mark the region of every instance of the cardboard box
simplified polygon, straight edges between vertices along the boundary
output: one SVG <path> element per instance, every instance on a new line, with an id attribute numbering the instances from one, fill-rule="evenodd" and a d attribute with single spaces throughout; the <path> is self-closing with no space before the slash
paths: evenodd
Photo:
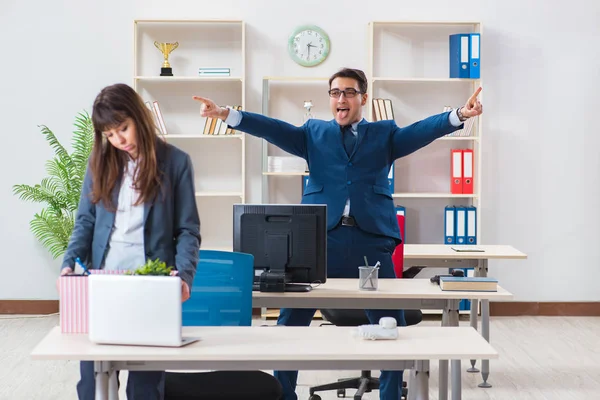
<path id="1" fill-rule="evenodd" d="M 88 313 L 89 309 L 88 296 L 88 275 L 67 275 L 59 277 L 59 311 L 61 332 L 75 334 L 88 333 Z M 89 272 L 95 274 L 121 274 L 126 271 L 116 271 L 96 270 L 94 269 Z"/>

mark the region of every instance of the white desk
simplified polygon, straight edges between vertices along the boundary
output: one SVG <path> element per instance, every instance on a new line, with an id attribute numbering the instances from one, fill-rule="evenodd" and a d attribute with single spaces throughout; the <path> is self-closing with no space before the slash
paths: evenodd
<path id="1" fill-rule="evenodd" d="M 429 279 L 380 279 L 378 291 L 364 291 L 358 290 L 358 279 L 328 279 L 326 283 L 315 287 L 312 291 L 303 293 L 288 292 L 284 293 L 260 292 L 253 292 L 253 307 L 290 308 L 306 308 L 373 309 L 443 309 L 442 326 L 459 326 L 459 315 L 458 310 L 460 300 L 467 298 L 486 300 L 506 301 L 512 299 L 512 295 L 500 286 L 497 292 L 458 292 L 442 291 L 438 285 L 430 282 Z M 448 399 L 448 360 L 441 360 L 439 370 L 439 400 Z M 461 360 L 452 360 L 452 399 L 461 399 L 461 384 L 460 380 Z"/>
<path id="2" fill-rule="evenodd" d="M 416 260 L 427 260 L 430 264 L 434 260 L 442 260 L 445 262 L 452 262 L 469 260 L 496 259 L 514 259 L 518 260 L 527 258 L 527 255 L 511 246 L 505 245 L 472 245 L 473 248 L 483 250 L 483 252 L 459 252 L 452 250 L 453 245 L 437 244 L 405 244 L 404 249 L 404 257 L 405 265 Z M 468 246 L 458 245 L 456 247 L 464 248 Z M 445 267 L 448 265 L 439 265 Z"/>
<path id="3" fill-rule="evenodd" d="M 199 327 L 183 329 L 185 335 L 201 337 L 201 341 L 180 348 L 99 345 L 91 344 L 85 334 L 60 334 L 60 327 L 53 328 L 32 351 L 32 358 L 36 360 L 83 360 L 94 361 L 96 373 L 96 400 L 118 399 L 115 370 L 259 370 L 263 369 L 344 370 L 369 369 L 411 369 L 411 387 L 417 400 L 429 399 L 428 386 L 429 360 L 484 358 L 498 358 L 498 353 L 472 327 L 412 327 L 399 329 L 400 340 L 368 341 L 354 337 L 351 332 L 355 328 L 339 327 Z"/>
<path id="4" fill-rule="evenodd" d="M 404 267 L 418 266 L 425 267 L 458 268 L 474 268 L 475 276 L 488 276 L 488 260 L 526 260 L 527 255 L 511 246 L 505 245 L 458 245 L 454 247 L 467 248 L 471 247 L 475 249 L 483 250 L 483 252 L 457 252 L 451 248 L 455 245 L 435 244 L 405 244 L 404 249 Z M 477 329 L 477 320 L 478 300 L 481 300 L 482 330 L 483 337 L 489 341 L 489 301 L 494 299 L 481 299 L 468 295 L 463 298 L 471 300 L 470 323 L 473 328 Z M 483 380 L 478 387 L 487 388 L 492 387 L 487 381 L 489 374 L 489 360 L 482 360 L 481 372 Z M 480 372 L 476 367 L 474 358 L 471 362 L 471 367 L 467 372 Z"/>

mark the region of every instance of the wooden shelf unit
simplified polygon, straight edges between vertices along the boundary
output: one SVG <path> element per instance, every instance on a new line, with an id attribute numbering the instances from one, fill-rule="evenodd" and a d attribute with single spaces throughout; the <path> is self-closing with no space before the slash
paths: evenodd
<path id="1" fill-rule="evenodd" d="M 146 102 L 158 101 L 167 131 L 163 139 L 189 153 L 194 165 L 196 198 L 201 223 L 202 249 L 231 250 L 233 245 L 233 204 L 246 202 L 246 136 L 241 131 L 231 135 L 203 135 L 204 120 L 199 113 L 199 103 L 192 100 L 193 95 L 206 96 L 221 105 L 239 105 L 246 110 L 246 34 L 244 20 L 134 20 L 134 59 L 133 86 Z M 179 42 L 179 46 L 168 55 L 174 76 L 160 76 L 164 56 L 154 45 L 154 41 L 163 42 Z M 230 76 L 199 76 L 200 67 L 221 67 L 230 68 Z"/>

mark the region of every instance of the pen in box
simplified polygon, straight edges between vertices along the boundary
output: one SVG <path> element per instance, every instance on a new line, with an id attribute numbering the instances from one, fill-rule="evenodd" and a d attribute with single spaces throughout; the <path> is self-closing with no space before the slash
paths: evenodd
<path id="1" fill-rule="evenodd" d="M 75 261 L 83 270 L 85 275 L 86 274 L 88 275 L 90 274 L 89 270 L 86 267 L 82 262 L 78 256 Z"/>

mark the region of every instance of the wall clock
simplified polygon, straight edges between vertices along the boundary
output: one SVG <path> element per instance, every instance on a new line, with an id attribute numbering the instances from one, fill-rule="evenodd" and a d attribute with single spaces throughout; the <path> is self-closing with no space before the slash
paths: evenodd
<path id="1" fill-rule="evenodd" d="M 288 51 L 292 59 L 298 64 L 306 67 L 310 67 L 318 65 L 326 59 L 330 51 L 330 40 L 327 34 L 320 28 L 314 25 L 304 25 L 297 28 L 290 34 L 288 42 Z"/>

